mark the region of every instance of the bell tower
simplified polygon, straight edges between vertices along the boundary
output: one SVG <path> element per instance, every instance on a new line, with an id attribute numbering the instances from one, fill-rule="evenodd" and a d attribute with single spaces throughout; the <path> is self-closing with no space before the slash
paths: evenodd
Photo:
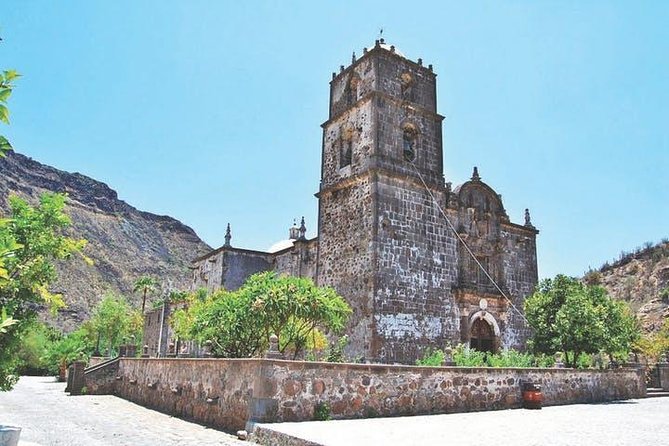
<path id="1" fill-rule="evenodd" d="M 457 328 L 453 326 L 451 286 L 456 274 L 455 239 L 445 228 L 430 193 L 445 205 L 448 193 L 444 186 L 441 129 L 443 117 L 436 113 L 436 77 L 431 66 L 424 67 L 421 59 L 412 62 L 394 47 L 379 39 L 371 50 L 365 49 L 358 59 L 354 53 L 349 67 L 341 66 L 339 74 L 334 73 L 330 86 L 329 118 L 323 125 L 321 180 L 319 193 L 319 229 L 318 284 L 334 287 L 353 307 L 354 312 L 349 325 L 350 355 L 380 362 L 412 362 L 423 348 L 429 346 L 443 347 L 445 340 L 457 337 Z"/>

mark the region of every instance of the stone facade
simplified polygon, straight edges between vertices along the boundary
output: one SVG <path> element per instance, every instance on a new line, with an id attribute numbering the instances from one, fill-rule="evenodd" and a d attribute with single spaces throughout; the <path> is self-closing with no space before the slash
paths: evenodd
<path id="1" fill-rule="evenodd" d="M 599 402 L 644 397 L 646 392 L 643 368 L 626 368 L 609 370 L 430 367 L 325 363 L 256 359 L 160 359 L 120 358 L 103 367 L 98 367 L 86 372 L 86 386 L 90 394 L 113 394 L 154 409 L 229 431 L 252 427 L 254 423 L 269 422 L 302 421 L 313 419 L 317 406 L 326 405 L 331 416 L 336 419 L 460 412 L 517 408 L 522 405 L 521 382 L 531 381 L 541 385 L 545 405 Z"/>
<path id="2" fill-rule="evenodd" d="M 523 225 L 510 222 L 500 195 L 482 181 L 475 167 L 471 180 L 455 188 L 443 178 L 442 118 L 436 109 L 436 76 L 431 67 L 424 67 L 420 59 L 415 63 L 381 40 L 376 45 L 337 74 L 333 73 L 328 120 L 323 124 L 323 139 L 317 239 L 305 240 L 306 226 L 290 228 L 290 239 L 269 253 L 232 248 L 228 231 L 225 246 L 195 260 L 192 269 L 192 287 L 237 289 L 251 273 L 268 270 L 313 278 L 318 285 L 334 287 L 355 310 L 349 324 L 349 355 L 368 362 L 412 363 L 428 348 L 443 348 L 444 344 L 463 342 L 488 352 L 505 348 L 523 348 L 528 335 L 520 310 L 524 299 L 537 284 L 536 231 L 527 211 Z"/>

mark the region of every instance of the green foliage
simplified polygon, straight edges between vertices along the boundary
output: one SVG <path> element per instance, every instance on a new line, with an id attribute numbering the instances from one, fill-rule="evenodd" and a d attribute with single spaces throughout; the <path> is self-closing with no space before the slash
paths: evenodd
<path id="1" fill-rule="evenodd" d="M 515 367 L 519 368 L 540 367 L 552 367 L 554 364 L 554 358 L 543 354 L 535 355 L 514 350 L 504 350 L 496 354 L 486 353 L 475 350 L 464 344 L 458 344 L 453 351 L 453 361 L 456 366 L 465 367 L 493 367 L 504 368 Z M 434 367 L 443 365 L 445 355 L 442 350 L 434 350 L 428 349 L 423 357 L 416 361 L 416 365 L 423 366 L 432 366 Z"/>
<path id="2" fill-rule="evenodd" d="M 106 295 L 98 305 L 94 308 L 89 331 L 94 334 L 99 334 L 102 343 L 107 346 L 109 356 L 112 356 L 117 352 L 118 346 L 129 341 L 133 338 L 137 341 L 141 338 L 141 334 L 143 327 L 143 317 L 141 313 L 130 306 L 126 299 L 122 296 L 115 295 L 110 293 Z"/>
<path id="3" fill-rule="evenodd" d="M 331 408 L 327 402 L 322 402 L 315 405 L 314 410 L 313 421 L 326 421 L 331 419 Z"/>
<path id="4" fill-rule="evenodd" d="M 642 354 L 648 358 L 649 362 L 656 363 L 663 353 L 669 352 L 669 319 L 665 319 L 662 328 L 656 333 L 647 334 L 637 340 L 634 345 L 634 351 Z"/>
<path id="5" fill-rule="evenodd" d="M 22 360 L 18 357 L 20 341 L 32 325 L 37 309 L 45 305 L 55 311 L 64 305 L 62 296 L 50 293 L 47 288 L 56 278 L 55 261 L 66 260 L 76 253 L 80 253 L 85 245 L 85 241 L 72 239 L 63 235 L 64 230 L 70 225 L 70 219 L 64 212 L 66 195 L 48 193 L 41 196 L 39 204 L 34 207 L 18 197 L 10 197 L 10 218 L 0 219 L 0 315 L 0 323 L 2 327 L 0 334 L 0 389 L 10 389 L 16 379 L 15 373 Z"/>
<path id="6" fill-rule="evenodd" d="M 3 334 L 8 332 L 10 326 L 14 325 L 17 321 L 7 315 L 6 311 L 3 307 L 0 312 L 0 334 Z"/>
<path id="7" fill-rule="evenodd" d="M 456 366 L 467 367 L 481 367 L 486 365 L 486 353 L 472 349 L 468 346 L 463 344 L 458 344 L 453 351 L 453 361 Z"/>
<path id="8" fill-rule="evenodd" d="M 640 331 L 635 318 L 623 302 L 612 300 L 601 286 L 585 285 L 575 279 L 560 274 L 553 279 L 546 279 L 539 284 L 535 293 L 525 300 L 525 312 L 529 325 L 533 328 L 534 332 L 531 344 L 535 353 L 553 354 L 558 351 L 563 352 L 567 366 L 575 367 L 581 353 L 596 353 L 602 350 L 612 357 L 616 355 L 626 356 L 639 336 Z"/>
<path id="9" fill-rule="evenodd" d="M 580 353 L 576 358 L 575 368 L 583 369 L 592 368 L 594 365 L 593 355 L 585 353 Z"/>
<path id="10" fill-rule="evenodd" d="M 15 70 L 4 70 L 0 75 L 0 121 L 6 124 L 9 124 L 9 110 L 7 106 L 7 103 L 12 93 L 14 86 L 13 82 L 20 76 Z M 0 157 L 6 156 L 4 155 L 13 148 L 10 143 L 5 137 L 0 135 Z"/>
<path id="11" fill-rule="evenodd" d="M 34 321 L 26 331 L 21 340 L 18 356 L 21 363 L 19 372 L 23 375 L 44 375 L 50 372 L 50 368 L 46 358 L 48 353 L 62 336 L 59 331 L 41 322 Z"/>
<path id="12" fill-rule="evenodd" d="M 667 302 L 669 301 L 669 287 L 664 287 L 659 293 L 659 297 L 662 301 Z"/>
<path id="13" fill-rule="evenodd" d="M 61 367 L 66 367 L 76 360 L 88 360 L 94 347 L 94 342 L 92 334 L 86 326 L 77 330 L 62 337 L 62 338 L 51 344 L 43 358 L 45 364 L 49 373 L 56 375 Z"/>
<path id="14" fill-rule="evenodd" d="M 534 367 L 545 368 L 549 368 L 555 366 L 555 359 L 553 356 L 544 354 L 543 353 L 533 354 L 534 362 Z"/>
<path id="15" fill-rule="evenodd" d="M 602 274 L 600 271 L 591 269 L 584 275 L 583 281 L 588 285 L 601 285 L 602 283 Z"/>
<path id="16" fill-rule="evenodd" d="M 267 346 L 268 339 L 265 335 L 260 313 L 253 309 L 253 296 L 247 292 L 230 292 L 226 290 L 218 290 L 203 301 L 196 298 L 190 298 L 187 308 L 176 311 L 170 321 L 178 337 L 185 339 L 194 339 L 200 342 L 212 340 L 212 353 L 219 357 L 251 357 L 260 355 Z"/>
<path id="17" fill-rule="evenodd" d="M 516 350 L 510 349 L 508 350 L 504 350 L 497 354 L 489 355 L 486 359 L 487 364 L 491 367 L 499 367 L 503 368 L 508 367 L 516 367 L 521 368 L 536 367 L 537 362 L 532 354 L 520 352 Z"/>
<path id="18" fill-rule="evenodd" d="M 260 355 L 267 347 L 270 335 L 275 334 L 279 337 L 279 350 L 296 358 L 307 346 L 319 328 L 337 333 L 343 330 L 351 309 L 331 288 L 317 288 L 310 279 L 276 275 L 270 271 L 252 275 L 239 290 L 233 292 L 220 290 L 202 300 L 196 293 L 189 297 L 187 308 L 175 312 L 171 319 L 171 324 L 179 337 L 201 341 L 211 340 L 214 355 L 222 357 L 251 357 Z"/>
<path id="19" fill-rule="evenodd" d="M 445 354 L 443 350 L 437 349 L 430 349 L 428 348 L 425 352 L 422 357 L 416 360 L 416 365 L 421 366 L 437 367 L 443 365 L 445 358 Z"/>
<path id="20" fill-rule="evenodd" d="M 330 346 L 328 353 L 326 357 L 326 362 L 337 363 L 342 363 L 347 362 L 344 353 L 345 347 L 349 344 L 349 339 L 347 335 L 343 335 L 334 341 Z"/>

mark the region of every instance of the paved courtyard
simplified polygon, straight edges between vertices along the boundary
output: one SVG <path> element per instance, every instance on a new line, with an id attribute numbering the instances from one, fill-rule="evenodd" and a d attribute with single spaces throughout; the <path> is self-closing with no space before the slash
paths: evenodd
<path id="1" fill-rule="evenodd" d="M 459 446 L 478 445 L 560 445 L 569 446 L 588 445 L 669 445 L 669 398 L 650 398 L 601 404 L 546 407 L 541 410 L 527 410 L 523 409 L 457 414 L 373 419 L 299 423 L 287 423 L 264 426 L 317 444 L 331 446 L 374 445 L 455 445 Z"/>
<path id="2" fill-rule="evenodd" d="M 19 446 L 122 446 L 144 446 L 249 445 L 227 434 L 141 407 L 125 400 L 112 396 L 68 396 L 64 391 L 65 383 L 58 383 L 47 377 L 22 377 L 15 389 L 10 392 L 0 392 L 0 424 L 22 426 Z"/>
<path id="3" fill-rule="evenodd" d="M 382 445 L 478 445 L 482 444 L 507 445 L 669 445 L 669 398 L 650 398 L 605 404 L 548 407 L 539 411 L 517 410 L 395 418 L 276 424 L 267 427 L 326 446 Z M 150 410 L 113 396 L 89 396 L 69 397 L 63 391 L 65 385 L 43 377 L 23 377 L 12 392 L 0 392 L 0 423 L 23 426 L 20 446 L 53 445 L 83 446 L 150 445 L 168 446 L 185 445 L 241 445 L 246 444 L 227 434 Z"/>

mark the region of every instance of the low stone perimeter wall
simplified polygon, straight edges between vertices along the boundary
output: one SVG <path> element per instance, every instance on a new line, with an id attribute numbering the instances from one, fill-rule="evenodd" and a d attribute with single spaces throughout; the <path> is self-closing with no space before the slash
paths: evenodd
<path id="1" fill-rule="evenodd" d="M 88 393 L 110 393 L 161 411 L 229 431 L 252 427 L 253 423 L 312 420 L 317 406 L 326 404 L 333 419 L 460 412 L 521 407 L 521 382 L 530 381 L 542 384 L 545 405 L 599 402 L 644 397 L 646 392 L 642 369 L 631 368 L 600 370 L 431 367 L 324 363 L 259 359 L 155 359 L 121 358 L 113 372 L 100 370 L 85 376 Z"/>

